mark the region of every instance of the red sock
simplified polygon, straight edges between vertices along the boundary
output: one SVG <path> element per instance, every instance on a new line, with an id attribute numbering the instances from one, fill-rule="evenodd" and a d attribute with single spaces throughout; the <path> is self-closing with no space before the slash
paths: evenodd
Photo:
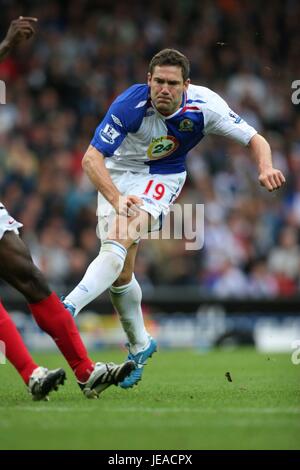
<path id="1" fill-rule="evenodd" d="M 74 320 L 70 314 L 60 301 L 56 294 L 53 291 L 50 296 L 39 302 L 29 305 L 31 311 L 39 327 L 51 336 L 64 356 L 80 382 L 86 382 L 94 368 L 94 365 L 87 355 L 87 351 L 82 341 Z"/>
<path id="2" fill-rule="evenodd" d="M 28 384 L 30 376 L 32 373 L 38 366 L 33 360 L 28 351 L 16 327 L 0 301 L 0 340 L 4 342 L 5 348 L 5 354 L 7 358 L 20 374 L 26 384 Z"/>

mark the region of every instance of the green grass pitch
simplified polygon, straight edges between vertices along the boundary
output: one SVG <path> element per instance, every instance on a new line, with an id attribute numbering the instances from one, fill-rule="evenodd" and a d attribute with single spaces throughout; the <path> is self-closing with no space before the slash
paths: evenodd
<path id="1" fill-rule="evenodd" d="M 63 366 L 67 369 L 68 381 L 58 392 L 52 392 L 50 402 L 32 402 L 20 378 L 10 365 L 0 365 L 0 449 L 110 449 L 114 450 L 135 449 L 168 450 L 201 449 L 300 449 L 300 366 L 293 365 L 289 354 L 260 354 L 250 349 L 227 351 L 215 351 L 202 354 L 195 350 L 167 351 L 163 350 L 153 356 L 145 370 L 143 381 L 135 389 L 123 390 L 113 386 L 106 390 L 98 401 L 85 399 L 61 356 L 57 354 L 42 354 L 33 356 L 40 364 L 52 368 Z M 124 356 L 121 350 L 105 350 L 91 355 L 96 360 L 121 362 Z M 232 383 L 224 376 L 228 371 L 232 379 Z"/>

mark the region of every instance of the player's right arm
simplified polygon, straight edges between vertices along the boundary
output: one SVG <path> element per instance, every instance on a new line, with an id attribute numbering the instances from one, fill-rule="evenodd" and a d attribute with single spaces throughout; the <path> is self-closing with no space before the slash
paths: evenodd
<path id="1" fill-rule="evenodd" d="M 9 54 L 13 47 L 25 39 L 26 40 L 30 38 L 34 35 L 35 31 L 33 27 L 33 23 L 38 22 L 37 18 L 29 17 L 23 17 L 21 16 L 17 19 L 12 21 L 6 35 L 4 39 L 0 44 L 0 62 Z"/>
<path id="2" fill-rule="evenodd" d="M 113 156 L 115 151 L 120 147 L 129 132 L 136 132 L 139 127 L 144 115 L 144 108 L 140 106 L 141 102 L 145 104 L 148 94 L 148 87 L 145 85 L 134 85 L 126 90 L 113 102 L 102 121 L 96 129 L 90 145 L 83 159 L 82 165 L 84 170 L 95 187 L 111 204 L 115 209 L 118 214 L 128 216 L 135 215 L 135 206 L 144 204 L 141 199 L 133 195 L 123 196 L 114 184 L 106 167 L 105 163 L 105 159 Z"/>
<path id="3" fill-rule="evenodd" d="M 141 199 L 133 195 L 123 196 L 114 184 L 105 165 L 104 159 L 104 155 L 92 145 L 90 145 L 85 154 L 82 161 L 82 166 L 85 172 L 94 186 L 110 203 L 114 208 L 118 214 L 126 216 L 135 215 L 134 207 L 143 203 Z"/>

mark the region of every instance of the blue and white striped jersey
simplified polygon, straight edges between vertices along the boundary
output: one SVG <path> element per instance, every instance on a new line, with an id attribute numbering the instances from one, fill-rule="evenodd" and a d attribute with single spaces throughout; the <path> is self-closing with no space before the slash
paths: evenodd
<path id="1" fill-rule="evenodd" d="M 120 95 L 111 105 L 105 117 L 96 130 L 91 144 L 106 157 L 106 165 L 108 169 L 130 170 L 144 173 L 159 174 L 173 174 L 185 171 L 185 162 L 187 154 L 206 134 L 216 134 L 229 137 L 244 145 L 248 144 L 251 138 L 256 134 L 256 130 L 248 124 L 229 108 L 226 102 L 217 94 L 206 87 L 190 85 L 184 94 L 180 108 L 172 115 L 166 117 L 160 114 L 151 102 L 149 85 L 144 84 L 137 84 L 132 86 Z"/>

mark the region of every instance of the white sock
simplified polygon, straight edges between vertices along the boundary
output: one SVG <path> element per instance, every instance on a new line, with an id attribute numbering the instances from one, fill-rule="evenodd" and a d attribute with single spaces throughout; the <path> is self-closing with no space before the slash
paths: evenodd
<path id="1" fill-rule="evenodd" d="M 122 324 L 130 344 L 130 353 L 131 351 L 134 355 L 149 344 L 149 335 L 145 328 L 141 306 L 142 294 L 140 286 L 134 276 L 133 277 L 130 283 L 119 287 L 111 286 L 110 293 L 111 300 L 115 309 L 119 315 Z"/>
<path id="2" fill-rule="evenodd" d="M 70 302 L 76 307 L 75 316 L 79 313 L 81 309 L 105 291 L 118 277 L 122 271 L 127 254 L 127 250 L 119 243 L 115 241 L 107 240 L 103 242 L 103 243 L 99 254 L 89 266 L 83 278 L 70 294 L 65 299 L 65 301 Z"/>

